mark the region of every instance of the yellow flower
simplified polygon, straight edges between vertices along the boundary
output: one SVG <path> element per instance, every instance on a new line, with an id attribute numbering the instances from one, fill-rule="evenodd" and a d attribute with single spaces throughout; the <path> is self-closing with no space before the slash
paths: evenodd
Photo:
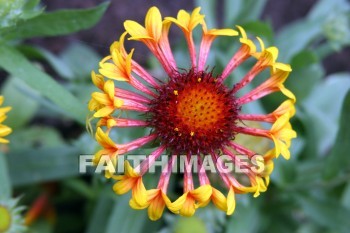
<path id="1" fill-rule="evenodd" d="M 12 129 L 7 126 L 2 124 L 6 119 L 7 118 L 6 113 L 10 111 L 11 109 L 11 107 L 0 107 L 0 139 L 0 143 L 9 143 L 9 140 L 2 138 L 8 135 L 12 132 Z M 3 104 L 4 98 L 3 96 L 0 96 L 0 106 Z"/>
<path id="2" fill-rule="evenodd" d="M 161 217 L 166 207 L 173 213 L 191 217 L 198 208 L 204 207 L 211 202 L 219 209 L 230 215 L 234 212 L 236 204 L 235 198 L 237 194 L 251 193 L 255 197 L 267 190 L 274 164 L 273 160 L 281 154 L 287 160 L 290 156 L 289 148 L 292 140 L 296 135 L 289 121 L 295 114 L 295 95 L 283 85 L 292 70 L 290 65 L 278 62 L 278 48 L 273 46 L 267 48 L 258 36 L 253 42 L 242 27 L 237 26 L 237 31 L 229 28 L 221 29 L 208 29 L 203 15 L 199 7 L 190 12 L 180 10 L 176 17 L 163 17 L 157 7 L 151 7 L 147 13 L 143 25 L 131 20 L 124 21 L 125 31 L 110 47 L 110 54 L 100 61 L 99 74 L 92 73 L 92 81 L 101 91 L 94 92 L 89 103 L 89 109 L 94 112 L 94 117 L 99 118 L 96 128 L 96 140 L 103 148 L 95 154 L 95 164 L 103 154 L 109 156 L 115 166 L 117 162 L 117 156 L 141 148 L 148 143 L 156 147 L 141 164 L 133 168 L 126 158 L 124 175 L 117 175 L 106 172 L 106 177 L 117 181 L 112 189 L 119 195 L 132 190 L 132 197 L 129 203 L 133 209 L 148 209 L 149 218 L 154 221 Z M 229 36 L 240 44 L 237 52 L 229 59 L 221 72 L 211 72 L 215 64 L 207 64 L 212 42 L 220 36 Z M 135 48 L 126 53 L 124 45 L 126 35 L 131 40 L 143 43 L 159 62 L 164 71 L 161 75 L 150 73 L 132 58 Z M 171 27 L 177 27 L 183 32 L 188 48 L 191 63 L 189 69 L 178 68 L 169 41 L 169 31 Z M 286 96 L 276 110 L 267 114 L 246 113 L 245 105 L 275 92 L 280 92 Z M 170 200 L 167 196 L 169 181 L 177 160 L 182 154 L 186 155 L 183 178 L 183 191 L 176 200 Z M 162 169 L 157 187 L 146 190 L 142 178 L 161 155 L 169 160 Z M 118 139 L 110 138 L 117 129 L 130 127 L 146 128 L 146 134 L 122 145 L 114 142 L 124 137 L 118 130 Z M 214 170 L 218 172 L 227 191 L 227 197 L 213 186 L 218 182 L 214 182 L 207 175 L 203 160 L 208 158 L 213 160 Z M 254 63 L 249 71 L 237 83 L 228 86 L 224 81 L 244 62 L 251 57 Z M 261 80 L 260 74 L 269 70 L 269 77 L 254 89 L 244 88 L 255 79 Z M 193 38 L 193 31 L 199 25 L 203 26 L 200 44 L 196 44 Z M 224 169 L 222 164 L 227 162 L 242 168 L 241 172 Z M 201 165 L 200 172 L 192 171 L 192 158 L 198 158 L 197 164 Z M 264 147 L 250 147 L 256 142 L 255 137 L 264 142 Z M 193 181 L 194 173 L 198 174 L 199 185 Z M 260 51 L 255 44 L 256 39 L 260 44 Z M 195 53 L 199 47 L 199 56 Z M 246 140 L 237 140 L 243 136 Z M 128 82 L 120 85 L 120 81 Z M 244 163 L 244 158 L 250 162 Z M 260 153 L 265 155 L 256 157 Z"/>

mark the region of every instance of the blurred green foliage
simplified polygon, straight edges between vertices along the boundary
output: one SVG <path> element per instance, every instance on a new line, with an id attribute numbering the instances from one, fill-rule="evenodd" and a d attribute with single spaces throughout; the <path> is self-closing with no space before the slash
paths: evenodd
<path id="1" fill-rule="evenodd" d="M 86 106 L 94 87 L 90 80 L 90 70 L 96 70 L 100 56 L 90 47 L 81 43 L 71 44 L 60 55 L 53 54 L 45 49 L 28 45 L 22 40 L 27 38 L 65 35 L 92 27 L 102 16 L 108 4 L 104 3 L 94 8 L 81 10 L 62 10 L 54 12 L 45 12 L 38 0 L 0 0 L 0 68 L 10 74 L 1 87 L 1 93 L 6 96 L 5 104 L 13 107 L 6 123 L 16 131 L 9 136 L 11 143 L 5 156 L 0 155 L 0 194 L 9 197 L 11 193 L 24 194 L 22 202 L 29 206 L 45 189 L 42 183 L 53 182 L 58 191 L 51 197 L 57 213 L 55 226 L 44 220 L 38 221 L 30 227 L 29 232 L 86 232 L 90 233 L 109 232 L 160 232 L 164 233 L 209 232 L 296 232 L 300 233 L 329 232 L 349 232 L 350 226 L 350 134 L 350 73 L 344 72 L 327 75 L 322 64 L 323 59 L 350 44 L 350 3 L 345 0 L 319 0 L 306 17 L 283 27 L 278 33 L 274 32 L 270 23 L 261 21 L 260 18 L 267 0 L 224 0 L 224 12 L 222 16 L 224 27 L 232 27 L 237 24 L 242 25 L 249 33 L 262 37 L 267 45 L 276 45 L 280 51 L 279 60 L 291 64 L 293 71 L 285 85 L 297 95 L 297 114 L 293 119 L 293 128 L 298 132 L 298 138 L 292 142 L 292 157 L 290 161 L 277 160 L 269 190 L 255 199 L 247 195 L 239 196 L 235 213 L 230 217 L 210 206 L 205 209 L 199 209 L 194 217 L 187 219 L 167 213 L 161 221 L 153 222 L 148 220 L 146 211 L 131 210 L 128 204 L 129 196 L 116 197 L 111 190 L 111 184 L 99 175 L 78 176 L 78 154 L 92 154 L 96 149 L 96 143 L 83 129 L 87 113 Z M 220 43 L 214 43 L 211 52 L 210 63 L 215 63 L 217 69 L 222 69 L 235 50 L 229 39 L 220 39 Z M 218 27 L 216 9 L 218 2 L 214 0 L 195 0 L 196 5 L 201 6 L 209 27 Z M 264 98 L 256 107 L 266 112 L 273 110 L 280 101 L 280 96 Z M 176 47 L 176 57 L 186 65 L 186 45 L 180 42 Z M 231 83 L 247 71 L 246 65 L 237 69 Z M 125 141 L 134 138 L 134 133 L 126 133 Z M 149 66 L 156 74 L 157 70 L 150 59 Z M 69 137 L 62 137 L 62 130 L 68 131 Z M 41 63 L 53 70 L 47 73 Z M 34 123 L 44 121 L 39 126 Z"/>

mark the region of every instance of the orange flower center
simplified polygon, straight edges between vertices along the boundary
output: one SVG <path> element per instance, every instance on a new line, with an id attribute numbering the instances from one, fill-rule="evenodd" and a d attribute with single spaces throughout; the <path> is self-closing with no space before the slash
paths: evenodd
<path id="1" fill-rule="evenodd" d="M 224 100 L 223 96 L 211 92 L 210 88 L 206 87 L 206 84 L 202 85 L 199 83 L 194 87 L 187 87 L 186 89 L 182 90 L 178 97 L 177 112 L 176 116 L 182 120 L 182 124 L 189 128 L 193 134 L 209 131 L 223 116 L 222 113 L 225 107 L 224 104 Z"/>
<path id="2" fill-rule="evenodd" d="M 217 82 L 217 78 L 210 73 L 202 72 L 196 72 L 191 70 L 187 73 L 183 73 L 172 76 L 168 83 L 163 85 L 158 91 L 159 96 L 151 102 L 148 114 L 148 121 L 150 126 L 154 128 L 161 142 L 165 144 L 176 153 L 188 153 L 193 154 L 206 153 L 210 153 L 225 146 L 228 142 L 234 138 L 236 123 L 239 107 L 236 102 L 236 98 L 228 88 L 221 83 Z"/>

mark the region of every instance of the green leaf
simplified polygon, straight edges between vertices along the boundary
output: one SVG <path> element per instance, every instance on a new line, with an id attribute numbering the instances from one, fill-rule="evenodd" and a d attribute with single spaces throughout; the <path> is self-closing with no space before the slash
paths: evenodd
<path id="1" fill-rule="evenodd" d="M 93 190 L 91 186 L 89 186 L 86 182 L 81 179 L 77 178 L 70 178 L 63 181 L 63 185 L 70 189 L 74 191 L 83 197 L 84 197 L 91 200 L 95 198 L 95 194 L 96 194 L 95 190 Z"/>
<path id="2" fill-rule="evenodd" d="M 252 21 L 242 25 L 243 28 L 248 32 L 250 32 L 254 34 L 252 35 L 258 36 L 264 40 L 266 47 L 273 41 L 273 32 L 272 28 L 270 24 L 259 21 Z"/>
<path id="3" fill-rule="evenodd" d="M 65 35 L 82 30 L 87 29 L 95 25 L 103 15 L 109 4 L 108 2 L 105 2 L 96 7 L 88 9 L 78 10 L 60 10 L 55 12 L 49 13 L 44 13 L 38 16 L 22 22 L 17 24 L 17 26 L 11 30 L 7 31 L 4 37 L 7 39 L 23 39 L 35 37 L 50 36 Z"/>
<path id="4" fill-rule="evenodd" d="M 23 6 L 24 6 L 25 2 L 24 0 L 4 0 L 0 1 L 0 31 L 4 28 L 15 26 L 21 15 Z M 0 39 L 2 37 L 1 33 L 0 35 Z"/>
<path id="5" fill-rule="evenodd" d="M 266 0 L 262 0 L 258 1 L 254 0 L 236 0 L 234 1 L 230 0 L 226 0 L 224 4 L 224 11 L 225 15 L 224 22 L 226 26 L 231 27 L 237 24 L 241 24 L 249 21 L 253 21 L 258 20 L 267 2 Z"/>
<path id="6" fill-rule="evenodd" d="M 10 198 L 12 194 L 10 179 L 8 172 L 7 164 L 5 154 L 4 154 L 0 151 L 0 191 L 0 199 L 3 198 Z"/>
<path id="7" fill-rule="evenodd" d="M 284 27 L 279 34 L 276 40 L 276 44 L 281 52 L 279 59 L 283 62 L 289 62 L 292 56 L 309 46 L 315 41 L 317 47 L 323 44 L 319 43 L 324 37 L 328 37 L 335 46 L 344 46 L 348 41 L 349 36 L 348 23 L 345 15 L 349 14 L 350 4 L 345 0 L 321 0 L 315 5 L 306 18 L 297 21 Z M 344 32 L 348 34 L 347 36 L 344 36 Z"/>
<path id="8" fill-rule="evenodd" d="M 11 181 L 13 186 L 26 185 L 43 182 L 62 179 L 65 178 L 79 175 L 79 165 L 78 157 L 80 154 L 80 149 L 70 146 L 61 146 L 59 147 L 48 147 L 36 149 L 25 149 L 11 150 L 8 157 L 9 170 Z"/>
<path id="9" fill-rule="evenodd" d="M 294 56 L 291 63 L 293 70 L 288 78 L 285 83 L 285 86 L 292 91 L 295 95 L 297 99 L 297 104 L 302 103 L 303 99 L 305 99 L 309 94 L 315 86 L 315 85 L 319 83 L 324 76 L 324 70 L 322 66 L 318 61 L 316 55 L 312 52 L 304 50 Z"/>
<path id="10" fill-rule="evenodd" d="M 146 210 L 136 210 L 132 209 L 129 205 L 130 195 L 125 195 L 118 197 L 118 201 L 114 204 L 113 209 L 109 217 L 109 220 L 106 229 L 105 233 L 115 233 L 117 228 L 119 233 L 127 233 L 131 232 L 136 233 L 140 233 L 144 232 L 143 225 L 148 221 L 147 212 Z M 122 218 L 119 216 L 123 216 Z"/>
<path id="11" fill-rule="evenodd" d="M 342 202 L 343 206 L 349 209 L 350 209 L 350 183 L 349 181 L 346 185 L 345 189 L 342 195 Z"/>
<path id="12" fill-rule="evenodd" d="M 79 122 L 85 125 L 85 120 L 87 113 L 86 105 L 80 102 L 69 92 L 65 88 L 60 85 L 49 76 L 36 67 L 31 63 L 20 53 L 13 48 L 4 45 L 0 45 L 0 66 L 2 68 L 13 76 L 17 77 L 24 81 L 27 85 L 36 90 L 42 95 L 46 97 L 65 111 L 66 114 Z"/>
<path id="13" fill-rule="evenodd" d="M 54 128 L 39 126 L 33 126 L 22 129 L 17 129 L 14 134 L 9 135 L 9 139 L 11 142 L 9 146 L 11 151 L 13 149 L 29 148 L 33 148 L 52 147 L 61 146 L 64 142 L 62 138 L 58 132 Z"/>
<path id="14" fill-rule="evenodd" d="M 14 129 L 20 128 L 29 122 L 34 116 L 39 107 L 38 103 L 29 96 L 32 95 L 37 95 L 39 94 L 27 85 L 21 80 L 12 76 L 11 78 L 7 79 L 2 88 L 2 95 L 6 96 L 5 101 L 5 106 L 11 106 L 12 108 L 8 115 L 6 122 L 7 125 Z"/>
<path id="15" fill-rule="evenodd" d="M 306 145 L 308 156 L 313 156 L 322 155 L 330 149 L 335 139 L 338 127 L 338 122 L 341 111 L 341 105 L 346 94 L 350 87 L 350 74 L 346 73 L 340 73 L 328 76 L 325 81 L 315 87 L 308 97 L 301 103 L 301 108 L 299 112 L 302 116 L 302 120 L 305 127 L 308 138 Z M 315 147 L 316 153 L 312 150 L 308 151 L 311 147 Z"/>
<path id="16" fill-rule="evenodd" d="M 349 168 L 350 163 L 348 155 L 350 150 L 350 125 L 349 121 L 350 117 L 350 91 L 348 91 L 344 100 L 342 110 L 339 128 L 335 142 L 333 148 L 326 161 L 326 165 L 324 169 L 324 178 L 329 179 L 333 178 L 337 175 L 342 171 Z"/>
<path id="17" fill-rule="evenodd" d="M 98 69 L 98 64 L 101 59 L 99 55 L 88 46 L 81 43 L 76 43 L 67 47 L 60 56 L 63 62 L 68 65 L 68 66 L 73 73 L 73 79 L 90 79 L 91 71 Z"/>
<path id="18" fill-rule="evenodd" d="M 40 0 L 27 0 L 24 6 L 23 7 L 23 12 L 21 15 L 21 19 L 28 20 L 28 19 L 36 17 L 41 14 L 44 10 L 44 8 L 42 8 L 39 6 L 40 2 Z"/>
<path id="19" fill-rule="evenodd" d="M 288 63 L 293 56 L 302 50 L 303 50 L 315 39 L 322 35 L 322 29 L 319 20 L 299 20 L 283 28 L 280 32 L 276 38 L 276 46 L 280 49 L 279 61 Z"/>
<path id="20" fill-rule="evenodd" d="M 348 11 L 350 9 L 350 5 L 348 1 L 346 0 L 321 0 L 317 2 L 308 15 L 308 19 L 316 20 L 323 19 L 330 15 L 339 13 L 340 12 Z"/>
<path id="21" fill-rule="evenodd" d="M 205 226 L 205 222 L 201 219 L 196 216 L 191 216 L 193 217 L 185 218 L 179 218 L 175 225 L 174 224 L 174 228 L 173 232 L 176 233 L 190 233 L 194 232 L 199 233 L 206 233 L 208 232 Z"/>
<path id="22" fill-rule="evenodd" d="M 350 228 L 350 221 L 349 223 L 350 215 L 350 211 L 342 206 L 337 202 L 329 198 L 325 199 L 303 195 L 297 195 L 296 198 L 299 203 L 300 203 L 300 207 L 304 210 L 305 214 L 309 216 L 312 220 L 323 226 L 327 227 L 334 230 L 334 232 L 347 232 Z"/>
<path id="23" fill-rule="evenodd" d="M 61 58 L 55 55 L 49 51 L 42 48 L 35 49 L 34 47 L 34 50 L 40 54 L 52 67 L 60 76 L 60 77 L 68 79 L 73 79 L 74 77 L 73 71 L 71 69 L 69 65 L 70 64 L 65 63 Z"/>
<path id="24" fill-rule="evenodd" d="M 292 58 L 291 65 L 293 68 L 293 72 L 295 69 L 299 69 L 304 68 L 311 65 L 319 62 L 319 60 L 317 56 L 314 52 L 307 50 L 303 50 L 297 54 Z"/>
<path id="25" fill-rule="evenodd" d="M 111 187 L 107 186 L 105 190 L 104 189 L 98 197 L 97 202 L 93 210 L 91 218 L 90 218 L 86 233 L 106 232 L 106 229 L 109 218 L 114 206 L 115 200 L 108 195 L 106 194 L 111 192 Z"/>
<path id="26" fill-rule="evenodd" d="M 261 214 L 259 214 L 259 210 L 257 206 L 247 205 L 238 204 L 235 211 L 234 215 L 230 218 L 226 224 L 226 233 L 235 232 L 243 232 L 250 233 L 257 232 L 261 223 Z M 254 219 L 254 221 L 251 220 Z"/>
<path id="27" fill-rule="evenodd" d="M 208 28 L 215 28 L 217 24 L 217 18 L 215 13 L 216 11 L 217 1 L 215 0 L 209 0 L 203 1 L 199 0 L 195 0 L 195 6 L 200 6 L 201 8 L 201 13 L 205 15 L 205 18 Z"/>

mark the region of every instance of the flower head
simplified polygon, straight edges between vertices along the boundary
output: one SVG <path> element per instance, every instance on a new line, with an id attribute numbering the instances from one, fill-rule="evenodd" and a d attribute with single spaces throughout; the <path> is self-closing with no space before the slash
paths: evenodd
<path id="1" fill-rule="evenodd" d="M 147 13 L 144 26 L 134 21 L 127 20 L 124 25 L 126 31 L 111 47 L 111 53 L 100 62 L 99 74 L 92 73 L 93 82 L 102 92 L 94 92 L 88 108 L 94 112 L 94 117 L 99 119 L 97 126 L 96 139 L 103 148 L 95 154 L 96 162 L 103 155 L 108 155 L 116 164 L 116 158 L 120 155 L 150 144 L 156 147 L 141 164 L 131 164 L 126 160 L 124 175 L 114 175 L 107 172 L 107 177 L 116 180 L 114 190 L 118 195 L 131 191 L 132 195 L 130 206 L 135 209 L 148 209 L 150 220 L 156 220 L 160 218 L 165 208 L 176 214 L 192 216 L 198 208 L 204 207 L 211 202 L 218 208 L 230 215 L 234 212 L 236 195 L 250 193 L 255 197 L 266 191 L 269 184 L 269 177 L 273 169 L 273 160 L 280 155 L 289 160 L 291 140 L 296 137 L 289 121 L 295 113 L 295 96 L 283 85 L 292 69 L 289 65 L 277 62 L 279 50 L 275 47 L 266 48 L 261 39 L 257 38 L 260 45 L 259 51 L 254 40 L 250 39 L 242 27 L 221 29 L 208 29 L 199 7 L 190 13 L 180 10 L 176 18 L 162 17 L 160 11 L 153 6 Z M 207 59 L 213 41 L 219 36 L 239 37 L 237 40 L 240 46 L 219 75 L 215 75 L 209 67 L 215 67 L 215 64 L 207 64 Z M 129 40 L 134 40 L 144 44 L 158 60 L 164 70 L 164 76 L 154 77 L 133 59 L 134 48 L 129 52 L 124 48 L 125 37 Z M 177 66 L 169 42 L 168 31 L 173 26 L 180 27 L 188 44 L 191 65 L 187 70 Z M 243 106 L 275 92 L 283 93 L 287 97 L 276 110 L 266 114 L 246 112 Z M 184 158 L 183 185 L 183 193 L 172 201 L 167 195 L 169 182 L 174 166 L 180 157 Z M 162 170 L 157 187 L 147 188 L 143 182 L 144 175 L 162 154 L 166 154 L 167 164 Z M 131 127 L 148 128 L 150 133 L 123 144 L 116 143 L 123 138 L 122 134 L 113 139 L 110 133 L 116 129 Z M 255 59 L 255 64 L 234 86 L 228 86 L 223 82 L 232 74 L 235 69 L 249 58 Z M 241 135 L 270 141 L 268 150 L 256 151 L 235 138 Z M 197 58 L 195 41 L 193 39 L 193 29 L 202 26 L 202 37 Z M 245 93 L 246 87 L 263 72 L 271 75 L 266 79 L 262 79 L 261 84 Z M 211 173 L 218 173 L 226 192 L 212 180 L 212 175 L 207 175 L 209 169 Z M 230 164 L 238 167 L 239 171 L 227 169 Z M 128 115 L 129 112 L 141 113 L 138 115 Z M 195 172 L 199 180 L 193 180 Z M 123 89 L 118 82 L 124 82 Z M 130 88 L 124 88 L 126 82 Z M 193 170 L 196 164 L 197 171 Z"/>
<path id="2" fill-rule="evenodd" d="M 1 107 L 2 103 L 3 105 L 4 97 L 2 96 L 0 96 L 0 143 L 7 143 L 10 141 L 4 138 L 4 137 L 11 133 L 13 131 L 7 126 L 2 124 L 5 120 L 7 118 L 6 113 L 11 110 L 11 107 Z"/>
<path id="3" fill-rule="evenodd" d="M 0 232 L 19 233 L 24 232 L 28 229 L 24 226 L 24 219 L 20 213 L 24 210 L 24 206 L 18 206 L 19 199 L 18 198 L 14 199 L 6 198 L 1 197 L 0 202 Z"/>

